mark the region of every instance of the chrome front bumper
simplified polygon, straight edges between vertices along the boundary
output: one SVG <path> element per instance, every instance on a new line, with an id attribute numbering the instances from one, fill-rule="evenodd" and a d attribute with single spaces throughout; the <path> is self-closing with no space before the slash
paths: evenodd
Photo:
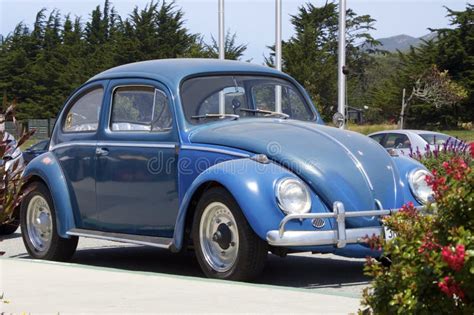
<path id="1" fill-rule="evenodd" d="M 334 202 L 333 207 L 333 212 L 329 213 L 319 213 L 291 214 L 286 216 L 280 223 L 279 230 L 272 230 L 267 233 L 266 237 L 269 244 L 273 246 L 284 247 L 328 245 L 335 245 L 339 248 L 343 248 L 348 244 L 366 243 L 367 237 L 376 236 L 384 236 L 384 226 L 375 227 L 357 228 L 346 229 L 345 218 L 360 217 L 385 216 L 398 212 L 398 209 L 388 210 L 379 210 L 357 211 L 346 212 L 342 202 Z M 332 230 L 308 231 L 286 231 L 285 227 L 288 222 L 294 220 L 315 219 L 318 218 L 322 219 L 329 218 L 334 218 L 336 222 L 336 229 Z M 420 209 L 423 207 L 416 207 Z"/>

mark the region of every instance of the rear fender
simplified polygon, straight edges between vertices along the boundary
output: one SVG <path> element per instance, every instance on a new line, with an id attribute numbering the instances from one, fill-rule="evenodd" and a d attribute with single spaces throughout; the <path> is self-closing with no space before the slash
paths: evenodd
<path id="1" fill-rule="evenodd" d="M 56 217 L 57 229 L 60 236 L 64 238 L 69 238 L 66 232 L 75 227 L 75 223 L 73 213 L 73 209 L 66 179 L 56 158 L 51 152 L 47 152 L 31 160 L 25 169 L 23 175 L 24 178 L 37 177 L 43 181 L 49 189 L 56 213 Z"/>

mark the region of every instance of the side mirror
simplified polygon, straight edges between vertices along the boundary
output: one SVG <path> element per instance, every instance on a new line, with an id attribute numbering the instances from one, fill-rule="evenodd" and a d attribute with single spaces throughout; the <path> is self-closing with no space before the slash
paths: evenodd
<path id="1" fill-rule="evenodd" d="M 334 125 L 339 128 L 340 127 L 344 125 L 344 115 L 342 113 L 338 112 L 336 112 L 333 116 L 332 120 Z"/>

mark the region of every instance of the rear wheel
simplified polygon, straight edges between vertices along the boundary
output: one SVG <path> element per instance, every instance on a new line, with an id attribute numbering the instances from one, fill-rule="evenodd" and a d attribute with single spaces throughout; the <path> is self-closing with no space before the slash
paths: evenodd
<path id="1" fill-rule="evenodd" d="M 237 203 L 226 189 L 218 187 L 205 192 L 197 206 L 193 223 L 193 240 L 197 258 L 202 269 L 207 277 L 240 281 L 250 280 L 259 274 L 263 269 L 268 251 L 266 243 L 255 234 L 249 225 Z"/>
<path id="2" fill-rule="evenodd" d="M 23 241 L 28 252 L 33 258 L 60 261 L 66 261 L 70 259 L 74 253 L 76 249 L 79 237 L 63 238 L 57 233 L 56 218 L 56 212 L 48 189 L 43 183 L 34 183 L 33 189 L 26 195 L 21 204 L 21 212 L 20 217 Z"/>

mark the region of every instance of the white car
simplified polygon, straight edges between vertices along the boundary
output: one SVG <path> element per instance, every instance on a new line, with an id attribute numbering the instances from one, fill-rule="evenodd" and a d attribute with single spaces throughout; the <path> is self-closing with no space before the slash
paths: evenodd
<path id="1" fill-rule="evenodd" d="M 453 145 L 460 141 L 455 138 L 448 135 L 436 132 L 421 130 L 408 130 L 405 129 L 401 130 L 389 130 L 372 133 L 367 135 L 387 149 L 394 149 L 399 155 L 408 155 L 412 152 L 416 152 L 418 151 L 423 155 L 427 149 L 433 150 L 444 145 L 449 138 Z"/>

